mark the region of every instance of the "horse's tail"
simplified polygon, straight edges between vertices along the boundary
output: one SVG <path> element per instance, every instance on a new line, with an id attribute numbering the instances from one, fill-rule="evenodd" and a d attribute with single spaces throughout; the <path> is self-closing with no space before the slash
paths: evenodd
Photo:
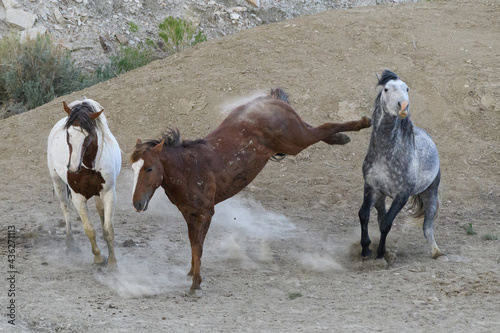
<path id="1" fill-rule="evenodd" d="M 288 104 L 290 104 L 289 101 L 288 96 L 285 91 L 281 88 L 277 87 L 278 88 L 271 89 L 270 96 L 276 99 L 282 100 Z M 272 162 L 273 161 L 279 161 L 285 158 L 286 154 L 282 153 L 277 153 L 271 157 Z"/>
<path id="2" fill-rule="evenodd" d="M 281 88 L 277 87 L 279 88 L 271 89 L 271 90 L 270 94 L 273 98 L 282 100 L 288 104 L 290 104 L 289 101 L 288 96 L 285 91 Z"/>
<path id="3" fill-rule="evenodd" d="M 416 195 L 412 197 L 411 197 L 409 201 L 409 205 L 410 215 L 415 218 L 420 218 L 424 216 L 425 214 L 425 210 L 424 206 L 423 201 L 420 195 Z M 435 220 L 439 217 L 439 213 L 441 205 L 441 188 L 439 185 L 438 189 L 437 200 L 437 207 L 434 219 Z"/>

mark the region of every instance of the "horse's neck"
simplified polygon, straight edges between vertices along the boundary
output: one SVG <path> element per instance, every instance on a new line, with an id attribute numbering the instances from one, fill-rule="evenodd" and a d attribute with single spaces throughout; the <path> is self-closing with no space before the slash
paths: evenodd
<path id="1" fill-rule="evenodd" d="M 184 177 L 184 171 L 191 162 L 187 154 L 183 150 L 186 148 L 177 148 L 163 147 L 163 148 L 160 154 L 160 160 L 162 163 L 164 170 L 164 174 L 168 180 L 171 177 Z"/>
<path id="2" fill-rule="evenodd" d="M 398 117 L 389 117 L 386 115 L 380 113 L 375 118 L 373 122 L 373 127 L 371 139 L 371 145 L 376 147 L 387 146 L 396 149 L 399 147 L 408 147 L 409 145 L 413 146 L 414 142 L 414 133 L 413 124 L 409 117 L 402 119 Z"/>

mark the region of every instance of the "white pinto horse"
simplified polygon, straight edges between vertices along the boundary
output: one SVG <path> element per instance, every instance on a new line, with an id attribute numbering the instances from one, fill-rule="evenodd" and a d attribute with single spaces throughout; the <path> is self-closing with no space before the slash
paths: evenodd
<path id="1" fill-rule="evenodd" d="M 88 199 L 95 196 L 95 204 L 102 223 L 103 232 L 108 248 L 108 264 L 111 269 L 115 268 L 117 263 L 114 251 L 114 239 L 113 220 L 116 198 L 115 186 L 117 177 L 121 168 L 121 151 L 115 138 L 110 131 L 101 106 L 93 100 L 87 99 L 81 101 L 74 101 L 69 106 L 63 101 L 63 106 L 68 116 L 60 120 L 52 129 L 48 137 L 47 159 L 49 171 L 53 181 L 55 192 L 59 200 L 66 224 L 66 241 L 67 251 L 72 251 L 76 249 L 71 230 L 68 205 L 70 198 L 81 218 L 85 232 L 91 243 L 95 264 L 105 264 L 106 260 L 96 243 L 95 229 L 88 217 L 86 204 Z"/>

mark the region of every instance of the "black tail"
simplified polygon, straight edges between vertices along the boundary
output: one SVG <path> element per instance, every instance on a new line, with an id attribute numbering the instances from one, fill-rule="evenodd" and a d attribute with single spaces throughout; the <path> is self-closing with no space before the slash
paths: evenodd
<path id="1" fill-rule="evenodd" d="M 289 102 L 288 96 L 285 91 L 281 88 L 277 87 L 279 88 L 271 89 L 270 95 L 274 98 L 279 99 L 287 103 L 287 104 L 291 104 Z"/>

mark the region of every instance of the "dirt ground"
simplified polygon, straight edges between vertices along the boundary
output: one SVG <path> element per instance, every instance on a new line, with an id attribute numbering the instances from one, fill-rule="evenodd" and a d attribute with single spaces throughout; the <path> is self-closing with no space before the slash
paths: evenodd
<path id="1" fill-rule="evenodd" d="M 332 11 L 264 26 L 204 43 L 174 56 L 0 122 L 1 278 L 1 331 L 14 332 L 364 332 L 498 332 L 500 328 L 500 241 L 486 239 L 500 236 L 500 110 L 500 78 L 497 71 L 500 58 L 500 9 L 495 1 L 428 1 L 420 3 L 371 7 Z M 138 214 L 131 207 L 132 173 L 127 159 L 136 140 L 155 138 L 167 127 L 179 128 L 184 138 L 192 139 L 204 136 L 224 119 L 225 112 L 248 97 L 279 85 L 288 92 L 292 104 L 305 121 L 316 126 L 326 121 L 346 121 L 370 114 L 377 91 L 375 73 L 387 68 L 396 72 L 410 87 L 412 120 L 432 135 L 441 154 L 443 206 L 435 228 L 436 243 L 448 254 L 449 262 L 434 261 L 420 227 L 402 211 L 388 237 L 388 247 L 397 257 L 393 267 L 387 268 L 384 260 L 360 260 L 358 209 L 362 200 L 362 161 L 368 145 L 370 129 L 350 135 L 352 142 L 345 146 L 328 146 L 322 142 L 278 163 L 270 162 L 256 180 L 240 194 L 216 207 L 216 215 L 206 241 L 202 265 L 203 291 L 191 296 L 186 275 L 191 260 L 185 221 L 159 190 L 148 211 Z M 103 104 L 111 128 L 123 150 L 123 167 L 117 184 L 118 201 L 114 224 L 119 269 L 117 275 L 93 266 L 90 245 L 73 211 L 75 238 L 82 252 L 72 257 L 65 254 L 63 219 L 46 166 L 46 140 L 51 127 L 64 115 L 61 102 L 79 99 L 84 95 Z M 16 228 L 15 281 L 10 281 L 7 251 L 8 225 Z M 374 244 L 379 237 L 373 210 L 370 232 Z M 15 300 L 15 327 L 8 323 L 10 301 Z M 101 230 L 92 200 L 88 206 L 99 235 Z M 468 235 L 463 227 L 470 225 L 478 234 Z M 107 252 L 102 236 L 97 243 Z M 8 295 L 13 286 L 16 295 Z"/>

